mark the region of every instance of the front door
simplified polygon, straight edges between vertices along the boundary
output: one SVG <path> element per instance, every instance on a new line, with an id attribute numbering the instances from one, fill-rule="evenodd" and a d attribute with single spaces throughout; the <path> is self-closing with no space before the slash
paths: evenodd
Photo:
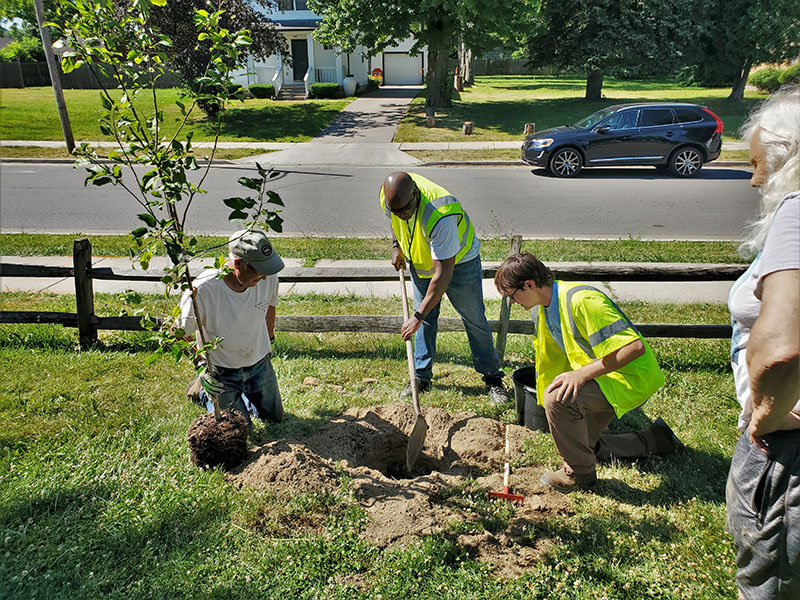
<path id="1" fill-rule="evenodd" d="M 291 39 L 291 51 L 293 63 L 293 81 L 302 81 L 304 78 L 309 65 L 308 60 L 308 47 L 306 39 Z"/>

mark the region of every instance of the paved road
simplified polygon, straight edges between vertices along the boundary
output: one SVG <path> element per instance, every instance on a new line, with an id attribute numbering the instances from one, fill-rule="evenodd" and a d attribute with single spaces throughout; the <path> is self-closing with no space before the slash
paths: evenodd
<path id="1" fill-rule="evenodd" d="M 662 175 L 652 168 L 588 169 L 576 180 L 559 180 L 545 176 L 542 171 L 523 167 L 499 167 L 491 168 L 419 168 L 415 170 L 446 187 L 465 204 L 482 238 L 517 233 L 529 237 L 635 237 L 659 239 L 739 239 L 743 225 L 755 217 L 759 196 L 749 185 L 750 172 L 742 168 L 706 168 L 698 179 L 680 180 Z M 136 224 L 137 205 L 118 188 L 83 188 L 84 174 L 68 165 L 5 163 L 0 174 L 0 227 L 5 231 L 84 233 L 128 232 Z M 384 236 L 387 232 L 384 220 L 377 207 L 377 190 L 391 167 L 300 167 L 285 170 L 273 183 L 286 204 L 284 232 L 292 235 L 329 236 Z M 214 167 L 205 185 L 209 193 L 198 198 L 192 230 L 205 233 L 228 232 L 233 229 L 220 198 L 242 194 L 245 190 L 236 184 L 236 178 L 252 172 L 240 166 Z"/>

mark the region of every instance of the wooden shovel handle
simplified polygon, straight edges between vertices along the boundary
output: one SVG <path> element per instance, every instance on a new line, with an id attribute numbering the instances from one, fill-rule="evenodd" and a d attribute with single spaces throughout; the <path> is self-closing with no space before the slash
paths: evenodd
<path id="1" fill-rule="evenodd" d="M 416 414 L 421 415 L 419 403 L 415 368 L 412 342 L 409 338 L 406 342 L 406 349 L 409 373 L 409 380 L 411 385 L 413 406 Z M 404 320 L 408 320 L 410 315 L 409 310 L 404 269 L 402 266 L 399 270 L 399 276 L 401 285 Z"/>

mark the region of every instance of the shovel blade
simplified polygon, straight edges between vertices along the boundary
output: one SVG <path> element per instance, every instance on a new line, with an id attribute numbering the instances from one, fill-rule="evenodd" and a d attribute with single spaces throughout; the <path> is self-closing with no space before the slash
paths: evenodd
<path id="1" fill-rule="evenodd" d="M 425 439 L 428 427 L 426 422 L 421 414 L 417 414 L 416 421 L 408 442 L 406 461 L 407 470 L 411 472 L 421 452 Z"/>

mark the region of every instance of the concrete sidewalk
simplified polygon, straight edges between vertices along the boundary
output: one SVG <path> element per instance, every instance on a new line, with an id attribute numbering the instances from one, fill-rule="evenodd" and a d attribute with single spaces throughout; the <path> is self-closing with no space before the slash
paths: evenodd
<path id="1" fill-rule="evenodd" d="M 695 302 L 726 303 L 732 281 L 703 282 L 585 282 L 601 289 L 617 302 L 640 301 L 659 303 L 684 303 Z M 399 281 L 376 282 L 284 283 L 280 283 L 280 293 L 315 293 L 337 295 L 354 295 L 372 297 L 391 297 L 400 295 Z M 20 291 L 60 293 L 74 293 L 74 280 L 70 278 L 55 279 L 2 277 L 0 281 L 0 292 Z M 92 280 L 95 293 L 121 293 L 129 289 L 145 293 L 161 294 L 164 290 L 164 285 L 157 282 L 141 282 Z M 1 256 L 0 261 L 7 263 L 72 267 L 72 257 L 25 257 Z M 316 267 L 385 267 L 389 265 L 389 259 L 384 260 L 321 260 L 316 262 Z M 120 269 L 129 269 L 133 266 L 128 258 L 95 256 L 93 260 L 93 266 Z M 483 281 L 483 294 L 486 299 L 499 299 L 500 295 L 489 278 Z M 152 262 L 148 274 L 159 274 L 168 260 L 162 257 L 157 257 Z M 284 258 L 284 263 L 290 268 L 302 266 L 303 259 Z M 194 270 L 199 273 L 200 265 L 213 263 L 213 259 L 198 262 Z M 556 268 L 572 263 L 550 263 L 551 267 Z"/>

